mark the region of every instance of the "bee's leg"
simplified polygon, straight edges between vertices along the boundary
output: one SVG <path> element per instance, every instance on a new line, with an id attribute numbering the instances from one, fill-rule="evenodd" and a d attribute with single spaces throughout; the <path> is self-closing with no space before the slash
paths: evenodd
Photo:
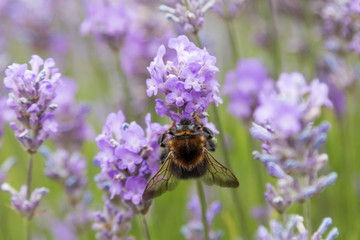
<path id="1" fill-rule="evenodd" d="M 160 147 L 164 147 L 166 146 L 165 141 L 167 137 L 166 134 L 167 136 L 167 132 L 165 132 L 161 134 L 158 140 L 158 144 Z"/>
<path id="2" fill-rule="evenodd" d="M 208 128 L 204 126 L 205 127 L 202 127 L 203 132 L 205 136 L 207 139 L 211 139 L 214 135 L 212 131 Z"/>
<path id="3" fill-rule="evenodd" d="M 210 151 L 215 151 L 216 149 L 216 138 L 212 137 L 214 138 L 210 139 L 207 141 L 205 146 L 207 150 L 208 149 Z"/>
<path id="4" fill-rule="evenodd" d="M 165 161 L 169 153 L 170 152 L 166 149 L 161 153 L 160 158 L 160 162 L 162 165 Z"/>

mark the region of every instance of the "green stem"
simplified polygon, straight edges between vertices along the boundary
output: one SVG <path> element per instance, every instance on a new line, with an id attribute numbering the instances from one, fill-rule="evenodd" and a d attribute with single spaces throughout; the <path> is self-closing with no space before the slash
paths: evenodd
<path id="1" fill-rule="evenodd" d="M 143 222 L 144 232 L 145 239 L 150 240 L 151 240 L 150 233 L 148 227 L 147 221 L 146 220 L 145 215 L 141 214 L 142 222 Z"/>
<path id="2" fill-rule="evenodd" d="M 281 57 L 280 44 L 278 35 L 277 18 L 276 10 L 276 6 L 274 6 L 275 2 L 274 0 L 268 0 L 269 10 L 269 15 L 270 21 L 268 21 L 268 34 L 270 35 L 272 48 L 272 53 L 274 60 L 274 73 L 276 77 L 279 75 L 279 72 L 281 68 L 282 62 Z"/>
<path id="3" fill-rule="evenodd" d="M 134 115 L 132 109 L 132 102 L 131 91 L 126 75 L 125 75 L 121 66 L 120 56 L 117 51 L 116 53 L 115 51 L 115 55 L 116 63 L 115 61 L 117 71 L 121 82 L 122 90 L 123 95 L 124 93 L 125 99 L 125 104 L 124 102 L 125 110 L 125 114 L 127 117 L 127 119 L 133 119 Z"/>
<path id="4" fill-rule="evenodd" d="M 197 189 L 200 202 L 201 206 L 201 214 L 204 231 L 204 238 L 205 240 L 209 240 L 209 232 L 208 225 L 206 217 L 206 202 L 205 198 L 204 191 L 202 184 L 199 179 L 198 181 L 197 179 Z"/>
<path id="5" fill-rule="evenodd" d="M 226 21 L 226 26 L 229 37 L 231 49 L 232 51 L 232 55 L 234 64 L 236 64 L 236 63 L 240 57 L 239 55 L 238 44 L 237 46 L 236 41 L 237 43 L 235 33 L 233 27 L 232 22 L 228 21 Z"/>
<path id="6" fill-rule="evenodd" d="M 315 69 L 314 70 L 316 58 L 316 54 L 315 52 L 316 48 L 314 48 L 312 39 L 313 37 L 312 29 L 313 27 L 312 4 L 312 0 L 306 0 L 305 3 L 305 12 L 306 20 L 305 18 L 306 26 L 306 38 L 308 54 L 307 54 L 309 66 L 309 77 L 312 78 L 314 77 L 314 73 Z"/>
<path id="7" fill-rule="evenodd" d="M 308 231 L 308 239 L 310 239 L 311 233 L 312 235 L 311 218 L 311 204 L 310 199 L 307 199 L 303 205 L 304 206 L 304 210 L 305 224 Z"/>
<path id="8" fill-rule="evenodd" d="M 29 164 L 27 175 L 27 199 L 29 199 L 31 194 L 32 177 L 33 163 L 33 155 L 34 154 L 30 153 Z"/>
<path id="9" fill-rule="evenodd" d="M 27 175 L 27 185 L 26 183 L 27 189 L 26 197 L 29 201 L 31 194 L 32 178 L 33 166 L 34 154 L 32 153 L 30 153 L 29 164 Z M 25 220 L 24 218 L 25 231 L 26 235 L 26 239 L 30 240 L 31 238 L 30 220 L 31 220 L 30 218 L 26 218 Z"/>
<path id="10" fill-rule="evenodd" d="M 202 45 L 198 35 L 196 31 L 193 35 L 194 35 L 196 45 L 200 48 L 202 48 Z"/>

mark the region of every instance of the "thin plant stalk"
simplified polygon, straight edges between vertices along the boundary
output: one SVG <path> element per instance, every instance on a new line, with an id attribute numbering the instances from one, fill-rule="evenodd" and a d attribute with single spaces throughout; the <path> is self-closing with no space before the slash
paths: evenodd
<path id="1" fill-rule="evenodd" d="M 274 0 L 268 0 L 269 18 L 270 18 L 268 22 L 268 34 L 270 34 L 272 50 L 272 54 L 274 59 L 274 73 L 277 77 L 282 66 L 281 53 L 279 38 L 278 33 L 277 18 L 275 2 Z"/>
<path id="2" fill-rule="evenodd" d="M 204 231 L 204 238 L 205 240 L 209 240 L 209 232 L 207 220 L 206 215 L 206 203 L 204 191 L 202 184 L 200 181 L 201 180 L 197 180 L 197 189 L 200 202 L 201 206 L 201 215 Z"/>
<path id="3" fill-rule="evenodd" d="M 306 227 L 308 231 L 308 238 L 309 240 L 312 232 L 311 221 L 311 202 L 309 198 L 308 201 L 307 199 L 303 205 L 304 209 L 304 214 Z"/>
<path id="4" fill-rule="evenodd" d="M 120 56 L 117 51 L 116 53 L 115 51 L 115 55 L 116 63 L 115 61 L 117 71 L 121 82 L 122 90 L 121 92 L 124 94 L 125 98 L 125 104 L 124 102 L 126 116 L 129 116 L 129 119 L 133 119 L 134 115 L 132 109 L 132 100 L 130 87 L 125 74 L 121 66 L 121 63 Z"/>
<path id="5" fill-rule="evenodd" d="M 229 36 L 230 44 L 232 52 L 233 62 L 235 65 L 236 63 L 240 57 L 239 53 L 238 46 L 236 43 L 236 38 L 234 29 L 233 24 L 234 23 L 229 20 L 226 20 L 225 22 L 227 31 Z"/>
<path id="6" fill-rule="evenodd" d="M 248 226 L 247 225 L 247 219 L 242 209 L 245 209 L 244 204 L 237 194 L 236 189 L 233 189 L 231 192 L 233 202 L 236 208 L 241 225 L 242 231 L 241 231 L 244 236 L 245 239 L 250 239 L 251 237 Z M 222 152 L 222 154 L 224 158 L 225 165 L 229 168 L 231 168 L 231 163 L 230 165 L 229 157 L 226 146 L 221 122 L 219 114 L 215 105 L 213 103 L 213 110 L 215 118 L 215 124 L 219 130 L 219 135 Z M 194 37 L 196 41 L 197 46 L 202 49 L 202 45 L 199 38 L 197 33 L 194 33 Z"/>
<path id="7" fill-rule="evenodd" d="M 32 153 L 30 153 L 29 164 L 27 175 L 27 192 L 26 196 L 29 201 L 31 193 L 32 178 L 33 166 L 34 154 Z M 30 220 L 31 220 L 30 218 L 26 218 L 25 220 L 24 218 L 25 231 L 26 235 L 26 239 L 30 240 L 31 238 Z"/>
<path id="8" fill-rule="evenodd" d="M 150 234 L 147 222 L 145 216 L 146 215 L 141 214 L 142 222 L 143 223 L 144 235 L 146 240 L 151 240 Z"/>

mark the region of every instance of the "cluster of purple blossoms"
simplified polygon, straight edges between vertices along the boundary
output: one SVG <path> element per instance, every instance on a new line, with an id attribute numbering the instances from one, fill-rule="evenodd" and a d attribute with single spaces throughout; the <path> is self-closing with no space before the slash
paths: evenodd
<path id="1" fill-rule="evenodd" d="M 223 87 L 223 94 L 229 96 L 229 100 L 228 111 L 232 113 L 236 117 L 244 120 L 245 121 L 251 121 L 254 111 L 258 104 L 258 100 L 259 92 L 264 90 L 266 88 L 273 88 L 273 82 L 267 76 L 267 72 L 266 68 L 262 65 L 260 61 L 256 59 L 242 59 L 238 61 L 237 68 L 227 73 L 225 81 Z"/>
<path id="2" fill-rule="evenodd" d="M 30 219 L 37 214 L 36 210 L 39 204 L 41 199 L 49 192 L 48 189 L 47 189 L 43 187 L 34 189 L 32 193 L 31 194 L 29 199 L 27 199 L 27 186 L 24 185 L 20 187 L 20 191 L 18 192 L 12 187 L 7 183 L 3 183 L 1 186 L 1 190 L 7 192 L 11 195 L 11 199 L 12 205 L 16 211 L 20 213 L 23 216 L 28 219 Z"/>
<path id="3" fill-rule="evenodd" d="M 275 240 L 273 239 L 280 240 L 309 240 L 308 236 L 309 234 L 303 223 L 304 221 L 303 217 L 296 215 L 290 215 L 287 222 L 283 223 L 273 220 L 270 223 L 270 231 L 263 226 L 260 226 L 256 234 L 256 239 L 259 240 Z M 315 233 L 312 233 L 311 240 L 320 240 L 324 239 L 322 236 L 330 226 L 332 223 L 332 218 L 324 218 L 321 224 Z M 327 235 L 325 239 L 328 240 L 332 240 L 336 238 L 339 234 L 338 229 L 334 227 Z"/>
<path id="4" fill-rule="evenodd" d="M 263 142 L 262 147 L 262 153 L 255 151 L 253 156 L 262 162 L 267 169 L 270 175 L 278 179 L 277 183 L 278 191 L 271 184 L 267 184 L 267 191 L 265 195 L 267 202 L 278 212 L 282 213 L 294 202 L 302 202 L 318 193 L 327 186 L 334 183 L 337 177 L 335 172 L 319 177 L 319 171 L 325 166 L 328 161 L 328 156 L 324 153 L 319 154 L 319 149 L 327 139 L 326 133 L 330 127 L 330 123 L 324 122 L 318 126 L 314 126 L 313 121 L 319 116 L 322 106 L 331 107 L 331 103 L 327 97 L 328 91 L 327 86 L 317 80 L 312 81 L 310 85 L 307 84 L 303 76 L 299 73 L 283 73 L 276 84 L 277 90 L 273 89 L 272 91 L 267 90 L 260 93 L 260 104 L 255 110 L 254 116 L 255 122 L 250 130 L 253 137 L 259 139 Z"/>
<path id="5" fill-rule="evenodd" d="M 95 156 L 94 165 L 101 167 L 101 173 L 96 177 L 101 188 L 110 194 L 111 200 L 116 196 L 120 197 L 126 205 L 130 207 L 135 213 L 146 212 L 151 202 L 142 200 L 142 195 L 148 180 L 153 173 L 157 170 L 157 161 L 161 154 L 157 151 L 159 147 L 157 143 L 159 137 L 166 128 L 157 123 L 152 123 L 150 114 L 146 114 L 145 121 L 147 127 L 145 131 L 135 122 L 127 123 L 123 114 L 120 110 L 117 114 L 113 113 L 109 114 L 101 133 L 96 139 L 100 152 Z"/>
<path id="6" fill-rule="evenodd" d="M 166 14 L 166 18 L 176 23 L 179 28 L 185 33 L 196 33 L 203 27 L 204 23 L 204 16 L 206 11 L 213 7 L 216 1 L 214 0 L 179 0 L 175 1 L 170 1 L 169 5 L 160 5 L 159 9 Z"/>
<path id="7" fill-rule="evenodd" d="M 226 20 L 231 20 L 236 18 L 247 3 L 248 0 L 216 0 L 216 2 L 212 8 L 213 11 L 222 18 Z"/>
<path id="8" fill-rule="evenodd" d="M 29 153 L 36 153 L 41 144 L 48 138 L 50 134 L 57 131 L 57 124 L 54 119 L 54 112 L 58 106 L 52 102 L 56 95 L 56 89 L 61 80 L 60 79 L 61 75 L 55 67 L 55 62 L 50 57 L 44 61 L 38 56 L 34 55 L 30 61 L 31 71 L 26 64 L 19 64 L 15 63 L 9 66 L 5 72 L 6 76 L 4 80 L 5 88 L 10 91 L 7 103 L 9 107 L 15 111 L 16 117 L 18 123 L 12 122 L 10 124 L 11 128 L 15 131 L 15 136 L 23 146 Z"/>
<path id="9" fill-rule="evenodd" d="M 184 226 L 182 226 L 181 231 L 186 240 L 200 240 L 204 239 L 204 233 L 203 224 L 201 218 L 201 208 L 199 199 L 197 196 L 193 196 L 187 206 L 190 211 L 191 211 L 192 215 L 192 219 Z M 222 231 L 216 231 L 212 230 L 212 227 L 215 216 L 221 211 L 222 207 L 221 203 L 218 201 L 214 201 L 209 207 L 206 213 L 206 217 L 209 228 L 209 240 L 216 240 L 221 239 L 223 235 Z"/>
<path id="10" fill-rule="evenodd" d="M 148 97 L 155 96 L 160 92 L 164 94 L 166 103 L 158 97 L 156 101 L 155 111 L 161 116 L 165 115 L 169 117 L 173 120 L 179 121 L 179 118 L 190 118 L 194 112 L 201 117 L 207 117 L 206 111 L 213 101 L 217 106 L 222 100 L 219 95 L 219 84 L 213 75 L 220 70 L 215 66 L 216 58 L 208 53 L 206 49 L 200 49 L 185 36 L 181 36 L 170 39 L 168 46 L 170 50 L 175 50 L 177 55 L 172 58 L 168 58 L 165 65 L 163 57 L 166 53 L 165 45 L 160 46 L 156 56 L 148 68 L 151 78 L 146 80 Z"/>
<path id="11" fill-rule="evenodd" d="M 7 175 L 7 174 L 11 167 L 15 164 L 15 160 L 13 158 L 9 158 L 5 160 L 2 164 L 1 166 L 0 164 L 0 186 L 5 182 Z"/>
<path id="12" fill-rule="evenodd" d="M 122 239 L 127 240 L 133 240 L 133 237 L 126 237 L 126 236 L 131 228 L 131 224 L 130 221 L 133 217 L 134 213 L 130 210 L 120 210 L 118 206 L 114 206 L 108 198 L 105 202 L 104 208 L 102 212 L 95 212 L 93 218 L 94 216 L 94 221 L 92 227 L 96 232 L 96 239 L 102 240 L 106 240 L 110 239 L 114 240 L 118 240 Z"/>

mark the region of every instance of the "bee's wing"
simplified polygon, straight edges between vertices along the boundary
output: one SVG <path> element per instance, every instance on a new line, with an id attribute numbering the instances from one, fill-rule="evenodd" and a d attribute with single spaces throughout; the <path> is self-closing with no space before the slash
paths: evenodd
<path id="1" fill-rule="evenodd" d="M 161 166 L 160 170 L 156 173 L 154 177 L 150 179 L 145 189 L 143 194 L 143 198 L 144 200 L 148 200 L 156 197 L 159 196 L 164 193 L 164 192 L 173 190 L 176 186 L 178 182 L 176 178 L 172 175 L 169 168 L 171 163 L 173 160 L 173 152 L 170 152 L 165 160 L 164 164 Z"/>
<path id="2" fill-rule="evenodd" d="M 228 187 L 235 188 L 239 186 L 239 183 L 237 179 L 233 173 L 228 169 L 217 161 L 210 153 L 205 147 L 204 149 L 204 154 L 203 152 L 204 161 L 206 161 L 207 168 L 207 172 L 206 173 L 202 178 L 203 182 L 208 185 L 212 185 L 215 184 L 222 187 Z"/>

